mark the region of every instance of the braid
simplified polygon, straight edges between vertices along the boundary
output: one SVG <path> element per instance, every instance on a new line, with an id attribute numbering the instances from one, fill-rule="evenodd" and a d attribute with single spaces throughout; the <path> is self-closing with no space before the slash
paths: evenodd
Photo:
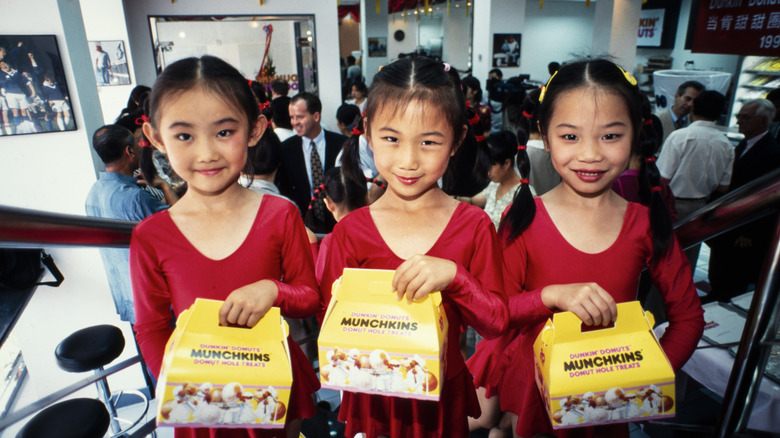
<path id="1" fill-rule="evenodd" d="M 363 133 L 362 129 L 364 125 L 365 118 L 362 116 L 357 119 L 351 135 L 347 139 L 342 148 L 342 155 L 339 163 L 345 176 L 354 181 L 366 181 L 360 163 L 360 137 Z"/>
<path id="2" fill-rule="evenodd" d="M 656 263 L 668 252 L 673 240 L 673 225 L 670 213 L 664 198 L 663 189 L 661 185 L 661 176 L 656 164 L 655 154 L 660 143 L 657 129 L 661 125 L 656 116 L 649 114 L 649 111 L 645 111 L 646 121 L 641 130 L 638 145 L 642 160 L 639 171 L 639 193 L 641 202 L 649 207 L 649 214 L 652 233 L 653 249 L 652 262 Z"/>

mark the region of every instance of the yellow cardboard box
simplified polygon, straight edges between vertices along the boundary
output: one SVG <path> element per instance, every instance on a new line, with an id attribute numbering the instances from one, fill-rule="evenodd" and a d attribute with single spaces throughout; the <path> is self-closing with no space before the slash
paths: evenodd
<path id="1" fill-rule="evenodd" d="M 652 329 L 654 321 L 652 314 L 643 311 L 638 301 L 618 303 L 618 317 L 613 327 L 583 331 L 581 320 L 571 312 L 556 313 L 546 324 L 536 339 L 534 346 L 536 380 L 554 429 L 672 417 L 675 413 L 675 375 Z"/>
<path id="2" fill-rule="evenodd" d="M 167 344 L 156 391 L 158 400 L 157 426 L 209 427 L 226 428 L 283 428 L 290 395 L 292 376 L 287 340 L 287 330 L 278 308 L 272 308 L 253 328 L 229 327 L 219 326 L 218 313 L 223 301 L 197 299 L 193 305 L 179 316 L 176 327 Z"/>
<path id="3" fill-rule="evenodd" d="M 392 286 L 394 271 L 347 268 L 333 286 L 332 298 L 326 313 L 318 340 L 321 383 L 323 387 L 348 391 L 438 401 L 445 368 L 444 352 L 448 326 L 439 291 L 432 293 L 423 299 L 409 304 L 406 300 L 398 301 Z"/>

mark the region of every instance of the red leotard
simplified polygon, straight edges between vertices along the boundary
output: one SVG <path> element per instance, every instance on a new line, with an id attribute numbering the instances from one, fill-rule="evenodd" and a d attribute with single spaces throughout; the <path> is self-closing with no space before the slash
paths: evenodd
<path id="1" fill-rule="evenodd" d="M 297 209 L 289 201 L 273 196 L 264 196 L 249 234 L 236 251 L 222 260 L 215 260 L 205 257 L 190 243 L 173 222 L 167 210 L 144 219 L 133 231 L 130 248 L 130 266 L 136 315 L 136 337 L 144 358 L 155 376 L 159 375 L 165 345 L 172 332 L 171 323 L 171 307 L 177 316 L 192 305 L 196 298 L 223 300 L 235 289 L 265 279 L 273 280 L 279 288 L 278 298 L 274 303 L 285 317 L 299 318 L 311 316 L 316 311 L 318 298 L 312 258 L 307 236 Z M 320 388 L 318 380 L 305 356 L 295 342 L 288 338 L 293 372 L 293 385 L 287 419 L 312 417 L 316 412 L 310 395 Z M 236 429 L 176 428 L 176 437 L 202 438 L 285 437 L 284 431 L 263 431 L 259 429 Z"/>
<path id="2" fill-rule="evenodd" d="M 383 434 L 393 437 L 468 437 L 467 416 L 479 416 L 479 407 L 471 378 L 458 347 L 461 326 L 472 325 L 481 335 L 491 338 L 498 336 L 505 329 L 507 316 L 500 264 L 501 256 L 500 249 L 492 222 L 480 208 L 460 203 L 443 232 L 426 255 L 451 260 L 458 264 L 455 278 L 442 294 L 444 307 L 449 323 L 446 357 L 447 363 L 446 378 L 442 386 L 441 401 L 435 402 L 344 392 L 339 418 L 346 423 L 346 435 L 350 437 L 361 431 L 370 438 Z M 396 269 L 404 260 L 395 255 L 382 238 L 371 217 L 368 206 L 351 213 L 335 226 L 321 285 L 321 313 L 325 310 L 331 296 L 330 291 L 333 281 L 340 277 L 345 267 L 354 267 L 380 269 Z"/>

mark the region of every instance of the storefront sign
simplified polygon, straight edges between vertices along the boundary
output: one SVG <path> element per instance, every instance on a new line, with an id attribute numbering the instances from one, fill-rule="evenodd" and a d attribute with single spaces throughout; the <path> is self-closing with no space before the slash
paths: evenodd
<path id="1" fill-rule="evenodd" d="M 665 9 L 642 9 L 640 15 L 637 46 L 644 47 L 660 47 L 662 34 Z"/>
<path id="2" fill-rule="evenodd" d="M 780 0 L 700 0 L 692 47 L 692 52 L 709 53 L 718 53 L 748 55 L 777 55 L 780 50 Z"/>

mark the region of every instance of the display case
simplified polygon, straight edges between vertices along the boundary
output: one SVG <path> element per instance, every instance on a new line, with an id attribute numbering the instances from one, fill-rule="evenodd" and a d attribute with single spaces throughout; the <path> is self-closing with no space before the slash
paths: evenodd
<path id="1" fill-rule="evenodd" d="M 742 59 L 735 96 L 730 117 L 729 126 L 736 126 L 736 115 L 745 101 L 756 98 L 764 98 L 771 90 L 780 88 L 780 57 L 754 56 L 745 56 Z"/>

